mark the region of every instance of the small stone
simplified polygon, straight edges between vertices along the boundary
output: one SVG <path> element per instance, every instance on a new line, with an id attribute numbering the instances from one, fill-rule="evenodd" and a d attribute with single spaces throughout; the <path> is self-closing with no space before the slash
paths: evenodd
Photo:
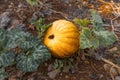
<path id="1" fill-rule="evenodd" d="M 51 63 L 48 67 L 48 71 L 52 71 L 53 69 L 53 67 Z"/>
<path id="2" fill-rule="evenodd" d="M 66 79 L 70 77 L 68 76 L 67 74 L 65 77 Z"/>
<path id="3" fill-rule="evenodd" d="M 4 12 L 4 13 L 0 15 L 0 28 L 4 28 L 4 27 L 8 26 L 9 23 L 11 19 L 9 17 L 9 12 Z"/>
<path id="4" fill-rule="evenodd" d="M 120 80 L 120 76 L 116 76 L 115 79 L 116 80 Z"/>
<path id="5" fill-rule="evenodd" d="M 56 70 L 49 72 L 48 75 L 51 79 L 54 79 L 57 75 L 59 72 L 59 70 Z"/>
<path id="6" fill-rule="evenodd" d="M 110 70 L 111 73 L 114 77 L 118 75 L 118 72 L 116 68 L 111 67 Z"/>
<path id="7" fill-rule="evenodd" d="M 29 80 L 36 80 L 33 78 L 34 77 L 27 79 Z"/>
<path id="8" fill-rule="evenodd" d="M 13 19 L 10 24 L 12 24 L 10 25 L 14 27 L 20 23 L 20 21 L 16 19 Z"/>

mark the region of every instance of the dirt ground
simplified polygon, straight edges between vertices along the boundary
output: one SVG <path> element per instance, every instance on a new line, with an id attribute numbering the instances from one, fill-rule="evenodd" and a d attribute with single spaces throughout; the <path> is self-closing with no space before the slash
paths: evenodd
<path id="1" fill-rule="evenodd" d="M 54 20 L 61 19 L 66 19 L 71 21 L 75 18 L 85 19 L 83 18 L 91 19 L 91 16 L 89 11 L 90 9 L 94 9 L 98 10 L 98 9 L 102 4 L 97 0 L 38 0 L 40 1 L 39 5 L 32 7 L 24 0 L 0 0 L 0 14 L 7 12 L 9 13 L 10 21 L 7 25 L 6 28 L 8 28 L 12 26 L 19 26 L 26 29 L 31 32 L 31 33 L 36 34 L 36 30 L 31 28 L 30 25 L 31 22 L 39 19 L 40 18 L 45 18 L 45 23 L 47 24 L 53 22 Z M 54 62 L 55 58 L 52 57 L 51 59 L 42 64 L 36 72 L 28 73 L 24 73 L 19 70 L 16 69 L 15 66 L 11 66 L 6 68 L 6 70 L 9 74 L 9 76 L 6 80 L 120 80 L 120 76 L 119 72 L 116 71 L 116 69 L 110 67 L 109 69 L 108 67 L 109 66 L 108 64 L 101 60 L 95 58 L 95 56 L 91 57 L 85 56 L 84 58 L 82 51 L 79 51 L 74 57 L 73 55 L 74 60 L 72 66 L 73 64 L 73 68 L 67 72 L 65 72 L 62 70 L 59 72 L 56 71 L 52 72 L 51 66 Z M 96 52 L 97 52 L 101 55 L 107 59 L 112 60 L 118 60 L 119 64 L 120 56 L 120 42 L 118 41 L 116 41 L 113 45 L 103 48 L 104 47 L 99 48 Z M 108 16 L 101 14 L 100 15 L 105 23 L 103 24 L 110 25 L 110 20 L 115 16 Z M 120 39 L 120 31 L 119 33 L 120 27 L 120 18 L 117 18 L 114 22 L 115 26 L 116 24 L 119 26 L 115 27 L 118 31 L 115 32 L 119 39 Z M 105 26 L 106 29 L 111 29 L 111 26 Z M 114 2 L 120 2 L 120 0 L 114 0 Z M 89 53 L 90 50 L 87 50 L 83 51 Z M 50 76 L 51 72 L 53 77 Z M 107 69 L 106 70 L 106 65 L 108 65 L 107 67 Z M 111 69 L 113 69 L 112 71 L 111 73 Z M 105 1 L 110 1 L 108 0 L 107 0 Z"/>

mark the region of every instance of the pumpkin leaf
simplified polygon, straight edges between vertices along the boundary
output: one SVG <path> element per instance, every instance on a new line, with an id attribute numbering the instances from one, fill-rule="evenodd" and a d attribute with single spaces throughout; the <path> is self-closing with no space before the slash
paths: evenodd
<path id="1" fill-rule="evenodd" d="M 3 80 L 8 77 L 8 74 L 6 73 L 4 68 L 0 68 L 0 80 Z"/>
<path id="2" fill-rule="evenodd" d="M 31 35 L 31 37 L 29 36 L 25 37 L 24 40 L 23 40 L 18 44 L 20 48 L 24 49 L 22 50 L 27 50 L 35 46 L 39 45 L 39 43 L 40 41 L 36 38 Z"/>
<path id="3" fill-rule="evenodd" d="M 19 44 L 26 39 L 24 38 L 30 36 L 30 33 L 22 31 L 23 30 L 16 28 L 14 28 L 8 31 L 7 32 L 7 38 L 8 36 L 6 47 L 6 48 L 10 49 L 8 48 L 14 48 L 18 46 L 18 44 Z"/>
<path id="4" fill-rule="evenodd" d="M 97 48 L 99 45 L 99 40 L 95 37 L 94 37 L 92 32 L 89 28 L 85 28 L 87 29 L 83 29 L 81 32 L 80 37 L 80 47 L 81 49 L 90 48 Z"/>
<path id="5" fill-rule="evenodd" d="M 74 20 L 78 25 L 83 26 L 81 31 L 80 32 L 80 47 L 81 49 L 90 48 L 96 49 L 97 48 L 100 46 L 104 46 L 105 47 L 112 44 L 116 41 L 116 37 L 114 33 L 111 32 L 104 29 L 102 20 L 100 16 L 98 15 L 96 11 L 92 10 L 91 11 L 92 18 L 91 23 L 93 24 L 93 28 L 92 29 L 88 28 L 86 24 L 84 24 L 88 22 L 83 22 L 86 20 L 81 21 L 83 20 L 76 19 Z"/>
<path id="6" fill-rule="evenodd" d="M 2 50 L 5 45 L 7 41 L 6 40 L 7 36 L 6 38 L 6 33 L 4 29 L 0 28 L 0 50 Z"/>
<path id="7" fill-rule="evenodd" d="M 28 50 L 27 52 L 23 52 L 18 55 L 17 58 L 17 68 L 18 68 L 26 72 L 29 72 L 36 71 L 39 65 L 44 61 L 45 61 L 51 57 L 50 54 L 50 53 L 47 48 L 43 45 L 42 44 L 40 45 L 35 47 L 35 46 L 29 49 Z"/>
<path id="8" fill-rule="evenodd" d="M 15 53 L 12 51 L 0 51 L 0 66 L 3 66 L 4 67 L 12 65 L 14 61 L 15 57 Z"/>
<path id="9" fill-rule="evenodd" d="M 30 4 L 32 6 L 37 5 L 38 4 L 37 0 L 26 0 L 26 2 Z"/>
<path id="10" fill-rule="evenodd" d="M 92 23 L 94 27 L 92 31 L 93 31 L 96 36 L 99 40 L 99 42 L 100 46 L 104 46 L 104 47 L 112 44 L 116 41 L 116 37 L 114 33 L 106 30 L 104 29 L 102 20 L 99 15 L 98 15 L 96 11 L 92 10 L 91 11 L 92 19 Z"/>
<path id="11" fill-rule="evenodd" d="M 98 14 L 95 10 L 90 10 L 92 16 L 92 20 L 91 21 L 95 30 L 98 31 L 105 30 L 103 26 L 103 24 L 102 20 Z"/>
<path id="12" fill-rule="evenodd" d="M 51 24 L 45 25 L 47 24 L 44 24 L 45 19 L 41 18 L 40 19 L 32 23 L 35 25 L 35 26 L 38 32 L 38 38 L 41 38 L 44 34 L 47 29 Z"/>
<path id="13" fill-rule="evenodd" d="M 81 19 L 75 18 L 73 21 L 77 24 L 81 26 L 82 27 L 86 27 L 90 22 L 90 20 L 86 19 Z"/>
<path id="14" fill-rule="evenodd" d="M 99 42 L 101 46 L 105 46 L 110 45 L 114 43 L 116 39 L 116 35 L 115 37 L 114 33 L 107 31 L 101 31 L 97 32 L 99 31 L 94 31 L 94 32 L 99 40 Z"/>

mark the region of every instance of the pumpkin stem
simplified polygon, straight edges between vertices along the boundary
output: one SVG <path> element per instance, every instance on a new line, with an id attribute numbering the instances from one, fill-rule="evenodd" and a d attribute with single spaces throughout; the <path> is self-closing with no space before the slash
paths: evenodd
<path id="1" fill-rule="evenodd" d="M 53 33 L 52 35 L 51 35 L 47 38 L 52 39 L 54 38 L 54 37 Z"/>

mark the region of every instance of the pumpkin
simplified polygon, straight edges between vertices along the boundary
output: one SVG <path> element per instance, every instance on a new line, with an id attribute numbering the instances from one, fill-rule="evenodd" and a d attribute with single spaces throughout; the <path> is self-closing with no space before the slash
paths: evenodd
<path id="1" fill-rule="evenodd" d="M 70 56 L 76 52 L 78 50 L 79 46 L 79 31 L 75 25 L 71 22 L 66 20 L 57 20 L 55 21 L 54 21 L 52 25 L 46 30 L 44 37 L 43 42 L 48 48 L 50 50 L 52 55 L 59 58 L 65 58 Z"/>

